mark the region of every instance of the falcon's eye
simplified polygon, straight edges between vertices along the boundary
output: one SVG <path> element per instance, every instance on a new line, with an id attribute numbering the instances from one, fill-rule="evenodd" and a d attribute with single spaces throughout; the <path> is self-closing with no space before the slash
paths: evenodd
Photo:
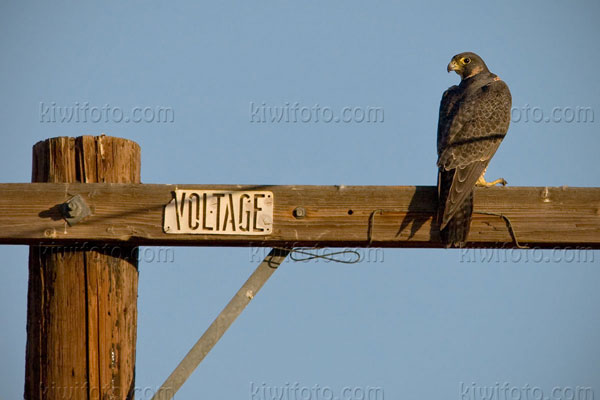
<path id="1" fill-rule="evenodd" d="M 469 64 L 471 62 L 470 58 L 466 57 L 468 58 L 464 58 L 463 61 L 464 64 Z"/>

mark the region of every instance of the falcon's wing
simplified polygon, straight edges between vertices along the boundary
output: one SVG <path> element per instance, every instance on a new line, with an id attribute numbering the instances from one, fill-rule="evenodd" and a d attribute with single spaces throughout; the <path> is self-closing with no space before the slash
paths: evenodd
<path id="1" fill-rule="evenodd" d="M 443 94 L 440 106 L 438 122 L 437 147 L 438 157 L 439 157 L 444 148 L 445 144 L 447 141 L 451 123 L 456 112 L 455 108 L 460 99 L 461 95 L 459 87 L 455 85 L 446 90 Z"/>
<path id="2" fill-rule="evenodd" d="M 474 93 L 459 95 L 457 90 L 452 88 L 445 92 L 440 107 L 440 116 L 438 128 L 438 166 L 441 171 L 455 170 L 451 188 L 449 189 L 441 224 L 445 225 L 457 211 L 462 203 L 471 191 L 479 177 L 484 171 L 506 133 L 510 122 L 511 95 L 507 85 L 497 78 L 477 89 Z"/>

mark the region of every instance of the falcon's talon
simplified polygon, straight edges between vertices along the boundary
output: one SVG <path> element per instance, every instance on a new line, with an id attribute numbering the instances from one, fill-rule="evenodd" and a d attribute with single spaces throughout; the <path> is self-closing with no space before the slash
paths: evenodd
<path id="1" fill-rule="evenodd" d="M 483 174 L 478 180 L 476 183 L 476 186 L 481 187 L 492 187 L 498 185 L 506 186 L 507 185 L 507 181 L 503 178 L 499 178 L 493 181 L 489 182 L 485 181 Z"/>

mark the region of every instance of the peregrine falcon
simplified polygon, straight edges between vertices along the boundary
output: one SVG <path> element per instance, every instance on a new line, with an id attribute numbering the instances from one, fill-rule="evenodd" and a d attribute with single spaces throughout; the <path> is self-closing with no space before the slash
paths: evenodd
<path id="1" fill-rule="evenodd" d="M 454 56 L 447 67 L 447 72 L 454 71 L 462 78 L 460 84 L 451 87 L 444 92 L 440 105 L 437 140 L 438 165 L 438 208 L 437 219 L 439 224 L 441 241 L 448 247 L 463 247 L 467 240 L 473 209 L 473 193 L 475 185 L 488 187 L 498 184 L 507 185 L 503 178 L 490 182 L 485 181 L 484 176 L 487 166 L 507 132 L 510 121 L 511 95 L 508 86 L 496 75 L 490 72 L 481 57 L 471 52 L 465 52 Z"/>

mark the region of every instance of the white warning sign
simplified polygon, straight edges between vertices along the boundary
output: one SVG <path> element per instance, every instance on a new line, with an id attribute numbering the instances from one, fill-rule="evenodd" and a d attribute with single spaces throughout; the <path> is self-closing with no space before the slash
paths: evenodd
<path id="1" fill-rule="evenodd" d="M 178 189 L 173 192 L 173 199 L 164 208 L 164 233 L 175 234 L 215 234 L 238 235 L 267 235 L 272 233 L 274 195 L 269 191 L 231 191 L 209 190 L 192 190 Z"/>

